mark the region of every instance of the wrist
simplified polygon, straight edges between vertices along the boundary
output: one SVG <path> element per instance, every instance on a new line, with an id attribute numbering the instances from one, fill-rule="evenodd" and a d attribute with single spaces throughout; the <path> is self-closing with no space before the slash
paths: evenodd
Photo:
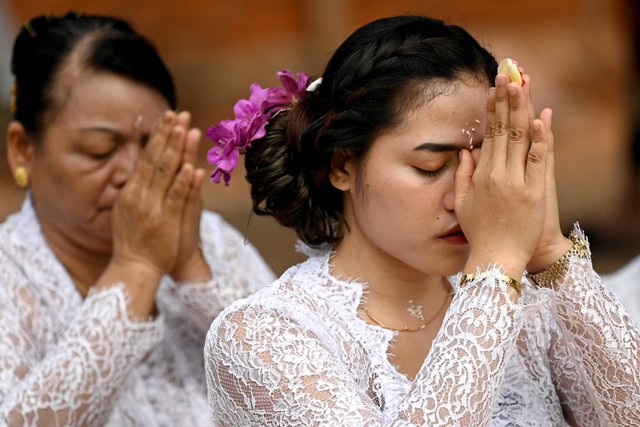
<path id="1" fill-rule="evenodd" d="M 171 277 L 177 282 L 208 282 L 212 277 L 212 273 L 210 268 L 199 249 L 196 254 L 189 259 L 179 265 L 176 266 L 171 273 Z"/>
<path id="2" fill-rule="evenodd" d="M 547 246 L 544 250 L 536 252 L 527 265 L 527 271 L 534 274 L 543 271 L 552 265 L 570 250 L 574 243 L 570 238 L 569 238 L 562 235 L 555 244 Z"/>
<path id="3" fill-rule="evenodd" d="M 494 277 L 499 280 L 505 282 L 507 285 L 507 290 L 509 297 L 512 302 L 517 302 L 521 294 L 521 289 L 522 289 L 520 281 L 508 275 L 503 274 L 499 274 Z M 473 273 L 462 275 L 460 278 L 459 286 L 464 287 L 468 283 L 480 278 L 484 275 L 488 275 L 487 272 L 479 272 L 477 273 Z"/>
<path id="4" fill-rule="evenodd" d="M 517 279 L 521 278 L 524 274 L 526 262 L 522 257 L 514 256 L 515 251 L 508 253 L 499 253 L 491 254 L 485 251 L 477 255 L 471 253 L 468 259 L 463 270 L 463 274 L 477 273 L 488 269 L 494 266 L 499 266 L 500 270 L 506 275 Z"/>
<path id="5" fill-rule="evenodd" d="M 588 244 L 586 240 L 580 233 L 573 231 L 569 237 L 570 246 L 561 256 L 543 270 L 539 272 L 527 275 L 538 286 L 548 287 L 552 288 L 558 285 L 568 273 L 571 259 L 575 257 L 585 259 L 589 259 L 590 255 Z"/>
<path id="6" fill-rule="evenodd" d="M 164 273 L 154 266 L 146 262 L 136 260 L 112 259 L 108 266 L 103 272 L 96 283 L 96 289 L 104 289 L 119 283 L 123 284 L 126 292 L 129 297 L 129 303 L 128 307 L 134 318 L 144 320 L 156 314 L 155 299 L 155 295 L 161 279 Z"/>

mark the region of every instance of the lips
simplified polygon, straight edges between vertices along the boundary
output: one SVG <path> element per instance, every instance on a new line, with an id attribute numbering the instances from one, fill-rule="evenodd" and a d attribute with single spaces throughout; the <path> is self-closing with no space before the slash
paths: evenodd
<path id="1" fill-rule="evenodd" d="M 468 243 L 466 238 L 460 227 L 461 226 L 455 226 L 444 233 L 440 238 L 449 242 L 454 243 Z"/>
<path id="2" fill-rule="evenodd" d="M 449 229 L 444 233 L 443 233 L 442 237 L 446 237 L 446 236 L 454 234 L 462 234 L 462 230 L 460 226 L 458 225 L 454 226 Z"/>

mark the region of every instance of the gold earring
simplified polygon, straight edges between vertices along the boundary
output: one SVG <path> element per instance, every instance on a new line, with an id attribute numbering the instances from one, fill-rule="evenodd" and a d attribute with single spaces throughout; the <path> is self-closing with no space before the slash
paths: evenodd
<path id="1" fill-rule="evenodd" d="M 25 188 L 28 186 L 29 182 L 29 178 L 28 173 L 25 167 L 23 166 L 18 166 L 15 171 L 14 174 L 14 179 L 19 188 Z"/>

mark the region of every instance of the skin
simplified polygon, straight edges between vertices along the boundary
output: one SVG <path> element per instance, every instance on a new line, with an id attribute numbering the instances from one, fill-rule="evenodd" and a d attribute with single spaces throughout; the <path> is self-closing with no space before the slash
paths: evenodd
<path id="1" fill-rule="evenodd" d="M 24 166 L 28 169 L 33 202 L 46 240 L 73 280 L 82 285 L 106 287 L 122 281 L 132 297 L 132 311 L 143 318 L 154 312 L 153 300 L 161 275 L 170 273 L 178 280 L 201 280 L 209 278 L 211 274 L 199 249 L 198 227 L 201 209 L 199 191 L 204 171 L 193 168 L 201 131 L 189 128 L 190 114 L 167 112 L 168 104 L 156 90 L 116 74 L 85 69 L 73 61 L 56 79 L 54 93 L 64 93 L 48 116 L 40 140 L 36 143 L 19 122 L 11 122 L 8 128 L 8 151 L 11 167 Z M 139 116 L 143 118 L 138 127 L 134 125 Z"/>
<path id="2" fill-rule="evenodd" d="M 495 89 L 489 90 L 489 84 L 466 75 L 454 82 L 428 82 L 434 90 L 425 93 L 442 93 L 432 99 L 427 98 L 405 114 L 399 126 L 382 133 L 374 142 L 362 164 L 346 159 L 335 158 L 330 175 L 332 184 L 344 194 L 346 227 L 333 261 L 335 274 L 360 278 L 368 284 L 368 294 L 360 315 L 365 321 L 372 322 L 364 312 L 365 308 L 386 325 L 417 327 L 425 322 L 408 316 L 409 299 L 416 305 L 422 305 L 425 321 L 435 315 L 434 320 L 418 333 L 398 333 L 390 360 L 411 379 L 417 374 L 439 329 L 451 297 L 447 276 L 460 272 L 469 273 L 498 262 L 511 277 L 520 278 L 529 263 L 549 265 L 569 248 L 557 224 L 557 212 L 544 207 L 556 195 L 546 196 L 553 174 L 552 168 L 547 169 L 547 154 L 550 142 L 550 111 L 543 114 L 544 120 L 534 119 L 529 91 L 508 82 L 505 76 L 498 77 Z M 462 130 L 470 130 L 475 149 L 469 152 L 469 138 Z M 554 254 L 542 261 L 533 254 Z"/>

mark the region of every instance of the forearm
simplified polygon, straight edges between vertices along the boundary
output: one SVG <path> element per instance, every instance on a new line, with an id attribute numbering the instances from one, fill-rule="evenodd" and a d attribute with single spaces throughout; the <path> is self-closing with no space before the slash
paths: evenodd
<path id="1" fill-rule="evenodd" d="M 484 273 L 461 289 L 452 302 L 440 331 L 407 399 L 400 408 L 400 417 L 415 424 L 459 425 L 482 426 L 489 421 L 504 376 L 507 363 L 513 352 L 522 321 L 522 306 L 511 301 L 509 285 L 500 279 L 502 272 L 496 269 Z"/>
<path id="2" fill-rule="evenodd" d="M 246 297 L 274 280 L 275 276 L 254 248 L 250 245 L 244 243 L 240 235 L 211 214 L 204 212 L 201 230 L 202 242 L 200 246 L 200 251 L 206 265 L 207 276 L 194 276 L 189 279 L 178 280 L 174 278 L 168 279 L 171 291 L 183 309 L 202 329 L 206 333 L 212 321 L 217 315 L 234 301 Z"/>
<path id="3" fill-rule="evenodd" d="M 112 289 L 90 295 L 76 318 L 64 335 L 40 360 L 22 361 L 29 371 L 20 378 L 12 374 L 15 382 L 8 390 L 1 403 L 1 413 L 12 426 L 25 426 L 46 425 L 59 426 L 102 425 L 107 419 L 117 396 L 118 391 L 131 370 L 161 338 L 162 330 L 160 321 L 149 323 L 131 322 L 125 302 L 126 298 L 120 285 Z"/>
<path id="4" fill-rule="evenodd" d="M 558 325 L 571 343 L 595 393 L 596 406 L 600 406 L 608 415 L 614 425 L 640 425 L 640 335 L 632 320 L 622 305 L 602 284 L 598 276 L 593 269 L 589 249 L 581 233 L 576 230 L 584 243 L 584 248 L 573 249 L 564 259 L 565 266 L 557 270 L 562 273 L 546 283 L 538 279 L 538 284 L 554 289 L 556 297 L 554 309 L 558 320 Z M 552 274 L 545 277 L 552 278 Z"/>

